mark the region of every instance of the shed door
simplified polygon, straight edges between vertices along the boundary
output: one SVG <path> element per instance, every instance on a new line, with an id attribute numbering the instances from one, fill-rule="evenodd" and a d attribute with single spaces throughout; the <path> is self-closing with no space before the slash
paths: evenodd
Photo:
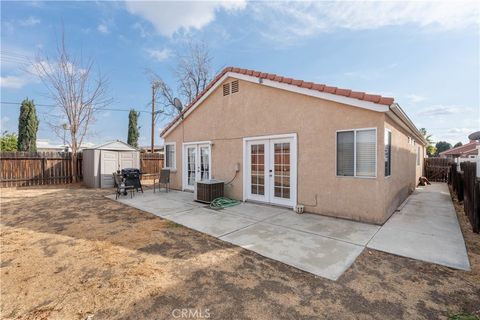
<path id="1" fill-rule="evenodd" d="M 119 161 L 120 169 L 129 168 L 137 168 L 137 166 L 135 164 L 135 153 L 133 152 L 120 152 L 119 155 Z"/>
<path id="2" fill-rule="evenodd" d="M 101 188 L 112 187 L 114 186 L 113 177 L 113 173 L 117 171 L 119 167 L 119 159 L 117 151 L 111 151 L 101 150 L 101 175 L 100 186 Z"/>

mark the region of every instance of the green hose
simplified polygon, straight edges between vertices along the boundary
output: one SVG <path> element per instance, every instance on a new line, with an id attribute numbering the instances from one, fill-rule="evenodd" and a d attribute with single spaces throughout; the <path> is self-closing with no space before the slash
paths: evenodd
<path id="1" fill-rule="evenodd" d="M 240 201 L 223 197 L 221 197 L 214 199 L 210 204 L 210 208 L 218 210 L 221 209 L 234 206 L 240 204 Z"/>

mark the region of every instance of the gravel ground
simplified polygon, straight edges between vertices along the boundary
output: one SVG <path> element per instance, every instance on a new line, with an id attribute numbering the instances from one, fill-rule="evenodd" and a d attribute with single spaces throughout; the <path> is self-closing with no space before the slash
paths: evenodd
<path id="1" fill-rule="evenodd" d="M 184 318 L 237 319 L 403 319 L 437 319 L 460 313 L 480 314 L 480 235 L 473 234 L 460 206 L 456 205 L 457 211 L 467 245 L 472 271 L 466 272 L 366 249 L 350 268 L 335 282 L 315 276 L 152 215 L 108 199 L 103 196 L 110 192 L 83 188 L 77 185 L 66 186 L 1 189 L 1 227 L 0 231 L 1 251 L 0 279 L 1 283 L 1 318 L 6 319 L 178 319 Z"/>

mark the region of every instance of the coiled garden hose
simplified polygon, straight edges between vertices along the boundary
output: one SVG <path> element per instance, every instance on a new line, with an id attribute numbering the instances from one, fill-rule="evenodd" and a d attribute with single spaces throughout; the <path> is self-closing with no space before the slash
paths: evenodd
<path id="1" fill-rule="evenodd" d="M 215 209 L 221 209 L 234 206 L 240 204 L 240 201 L 223 197 L 221 197 L 214 199 L 210 204 L 210 208 Z"/>

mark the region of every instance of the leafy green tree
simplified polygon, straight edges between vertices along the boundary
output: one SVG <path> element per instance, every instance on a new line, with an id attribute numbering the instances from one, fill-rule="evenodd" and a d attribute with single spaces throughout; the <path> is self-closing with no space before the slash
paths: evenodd
<path id="1" fill-rule="evenodd" d="M 436 153 L 438 156 L 441 152 L 446 151 L 452 148 L 452 145 L 449 143 L 445 141 L 438 141 L 435 146 L 437 150 L 436 149 Z"/>
<path id="2" fill-rule="evenodd" d="M 462 146 L 464 144 L 462 142 L 458 142 L 453 146 L 454 148 Z"/>
<path id="3" fill-rule="evenodd" d="M 431 157 L 435 155 L 436 153 L 436 148 L 433 144 L 434 142 L 432 138 L 432 135 L 427 133 L 427 130 L 424 128 L 420 128 L 419 131 L 421 132 L 428 144 L 426 149 L 427 155 Z"/>
<path id="4" fill-rule="evenodd" d="M 139 131 L 140 127 L 138 125 L 138 119 L 139 115 L 141 114 L 133 109 L 131 109 L 129 113 L 129 117 L 128 134 L 127 143 L 132 146 L 134 147 L 138 147 Z"/>
<path id="5" fill-rule="evenodd" d="M 4 152 L 13 151 L 17 151 L 17 135 L 14 133 L 8 133 L 8 131 L 5 131 L 1 134 L 0 139 L 0 151 L 6 151 Z"/>
<path id="6" fill-rule="evenodd" d="M 20 109 L 18 129 L 18 136 L 17 147 L 18 151 L 25 151 L 34 152 L 37 150 L 36 145 L 37 134 L 39 123 L 36 113 L 35 106 L 33 100 L 31 100 L 27 99 L 23 100 Z"/>

